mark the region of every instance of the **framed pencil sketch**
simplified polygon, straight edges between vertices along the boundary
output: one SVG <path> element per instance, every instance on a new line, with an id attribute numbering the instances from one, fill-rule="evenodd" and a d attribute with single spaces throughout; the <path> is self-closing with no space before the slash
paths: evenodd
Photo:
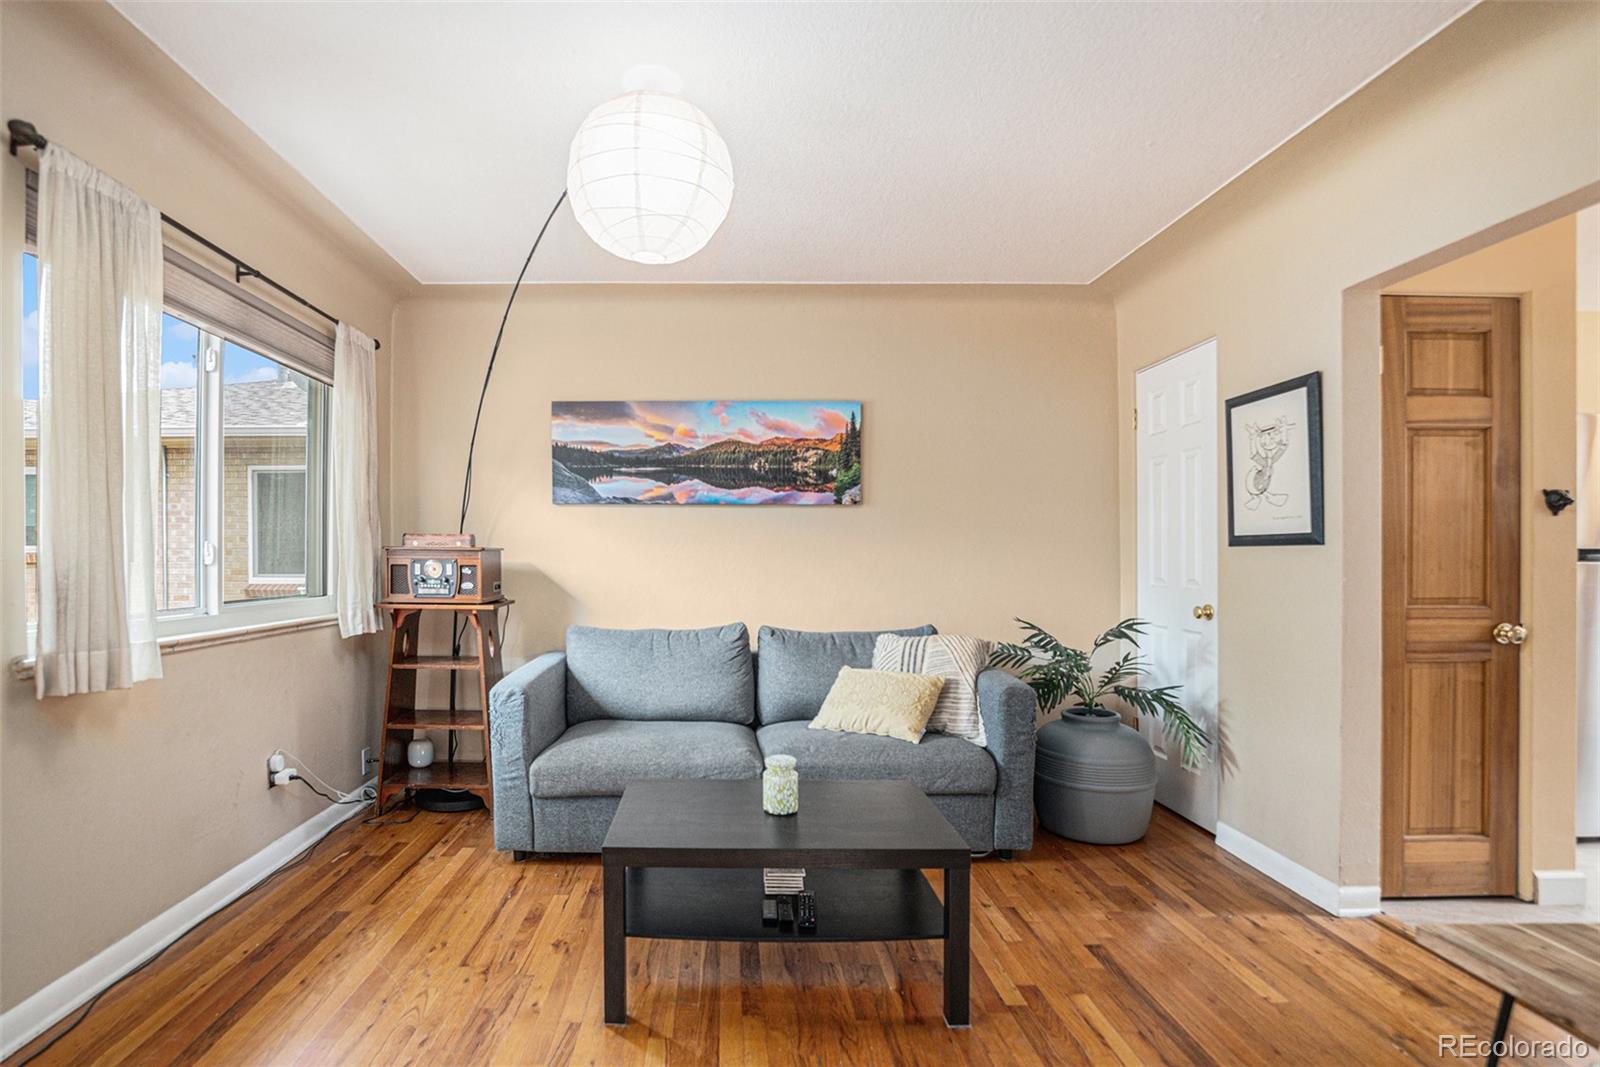
<path id="1" fill-rule="evenodd" d="M 1229 546 L 1284 545 L 1320 545 L 1325 543 L 1320 371 L 1314 372 L 1226 400 Z"/>

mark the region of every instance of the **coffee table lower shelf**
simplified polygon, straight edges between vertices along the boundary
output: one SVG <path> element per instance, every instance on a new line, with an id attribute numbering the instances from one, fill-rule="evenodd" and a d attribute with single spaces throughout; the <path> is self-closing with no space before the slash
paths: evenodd
<path id="1" fill-rule="evenodd" d="M 938 940 L 943 942 L 945 1022 L 951 1027 L 969 1026 L 970 908 L 969 865 L 945 867 L 943 902 L 919 869 L 807 867 L 806 884 L 817 896 L 818 924 L 815 932 L 766 925 L 761 921 L 762 868 L 630 867 L 608 861 L 604 864 L 605 956 L 605 1021 L 612 1026 L 626 1024 L 626 940 L 632 938 L 779 943 Z"/>
<path id="2" fill-rule="evenodd" d="M 970 933 L 971 853 L 967 842 L 914 783 L 902 779 L 806 781 L 804 808 L 794 816 L 769 816 L 762 811 L 760 780 L 637 780 L 627 783 L 602 845 L 604 1019 L 608 1025 L 626 1025 L 629 938 L 779 943 L 938 940 L 943 962 L 944 1022 L 953 1028 L 970 1025 Z M 762 868 L 806 868 L 807 887 L 816 894 L 817 930 L 810 933 L 761 923 Z M 942 891 L 937 895 L 922 871 L 941 870 Z"/>
<path id="3" fill-rule="evenodd" d="M 919 870 L 858 869 L 807 869 L 806 885 L 818 898 L 818 924 L 815 933 L 764 925 L 761 918 L 762 870 L 754 868 L 644 868 L 627 868 L 625 933 L 627 937 L 742 942 L 812 942 L 930 940 L 945 938 L 944 906 Z"/>

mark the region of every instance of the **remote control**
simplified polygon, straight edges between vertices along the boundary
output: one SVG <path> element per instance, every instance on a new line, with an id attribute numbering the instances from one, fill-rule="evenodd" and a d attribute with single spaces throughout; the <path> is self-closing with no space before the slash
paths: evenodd
<path id="1" fill-rule="evenodd" d="M 778 923 L 780 928 L 790 926 L 794 921 L 794 910 L 789 897 L 780 897 L 777 902 L 778 910 Z"/>
<path id="2" fill-rule="evenodd" d="M 809 891 L 803 891 L 797 895 L 797 914 L 796 925 L 798 930 L 804 932 L 815 932 L 817 928 L 817 919 L 815 893 Z"/>

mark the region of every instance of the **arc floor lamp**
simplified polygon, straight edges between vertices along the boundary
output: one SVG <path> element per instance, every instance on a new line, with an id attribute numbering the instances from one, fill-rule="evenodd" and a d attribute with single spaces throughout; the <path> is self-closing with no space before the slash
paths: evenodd
<path id="1" fill-rule="evenodd" d="M 681 80 L 671 71 L 656 65 L 630 68 L 623 80 L 625 92 L 593 109 L 579 127 L 570 147 L 566 184 L 540 228 L 514 282 L 487 361 L 465 467 L 458 530 L 463 533 L 470 504 L 474 453 L 483 407 L 510 313 L 530 264 L 563 201 L 569 202 L 578 224 L 601 248 L 623 259 L 647 265 L 669 265 L 686 259 L 705 247 L 727 216 L 735 186 L 729 149 L 709 118 L 681 94 Z"/>
<path id="2" fill-rule="evenodd" d="M 511 289 L 488 358 L 474 419 L 464 473 L 457 532 L 464 532 L 471 501 L 475 448 L 485 402 L 510 313 L 532 260 L 563 202 L 568 202 L 579 225 L 604 250 L 623 259 L 647 265 L 669 265 L 691 257 L 708 243 L 729 213 L 734 187 L 731 159 L 726 144 L 708 117 L 681 94 L 681 81 L 665 67 L 635 66 L 624 76 L 624 93 L 594 108 L 579 127 L 570 147 L 566 184 L 539 229 Z M 419 806 L 447 811 L 482 804 L 473 795 L 442 790 L 418 799 Z M 459 657 L 466 625 L 452 628 L 452 657 Z M 457 698 L 453 673 L 448 703 L 453 711 Z M 453 755 L 456 734 L 450 734 L 450 748 Z"/>

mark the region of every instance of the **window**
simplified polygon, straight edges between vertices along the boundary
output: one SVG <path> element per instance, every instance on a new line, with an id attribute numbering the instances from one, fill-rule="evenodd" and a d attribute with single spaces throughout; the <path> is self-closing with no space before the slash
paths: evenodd
<path id="1" fill-rule="evenodd" d="M 24 470 L 24 489 L 25 499 L 24 503 L 25 521 L 24 549 L 26 553 L 33 554 L 37 549 L 37 470 L 30 466 Z"/>
<path id="2" fill-rule="evenodd" d="M 249 467 L 250 504 L 249 509 L 249 532 L 250 578 L 253 583 L 286 583 L 304 587 L 307 532 L 305 508 L 306 502 L 306 473 L 303 467 L 257 467 Z"/>
<path id="3" fill-rule="evenodd" d="M 223 509 L 228 519 L 222 532 L 224 558 L 222 599 L 226 603 L 320 595 L 324 592 L 325 426 L 329 400 L 327 386 L 234 341 L 221 342 L 223 451 Z"/>
<path id="4" fill-rule="evenodd" d="M 38 272 L 36 255 L 24 254 L 22 258 L 22 315 L 20 320 L 23 400 L 24 466 L 24 500 L 25 522 L 24 584 L 27 628 L 30 653 L 37 622 L 37 551 L 38 537 L 36 456 L 39 384 Z"/>
<path id="5" fill-rule="evenodd" d="M 160 378 L 161 384 L 161 466 L 155 520 L 156 545 L 155 549 L 157 608 L 165 615 L 191 614 L 200 608 L 200 567 L 198 511 L 200 496 L 198 453 L 199 430 L 197 397 L 199 368 L 200 332 L 196 326 L 170 314 L 163 314 Z"/>
<path id="6" fill-rule="evenodd" d="M 163 634 L 192 632 L 332 611 L 327 580 L 327 445 L 330 387 L 270 355 L 270 348 L 231 331 L 214 330 L 186 311 L 170 310 L 163 316 L 161 364 L 161 467 L 156 505 L 157 598 Z M 38 267 L 30 253 L 23 262 L 23 359 L 28 617 L 30 632 L 38 617 L 35 567 L 37 476 L 34 471 L 38 428 Z"/>

